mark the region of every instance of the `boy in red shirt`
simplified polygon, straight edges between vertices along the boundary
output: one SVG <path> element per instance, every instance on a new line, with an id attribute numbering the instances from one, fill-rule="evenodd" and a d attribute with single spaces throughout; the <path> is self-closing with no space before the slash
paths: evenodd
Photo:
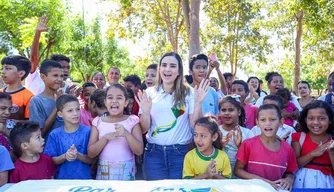
<path id="1" fill-rule="evenodd" d="M 41 154 L 43 151 L 45 143 L 41 135 L 41 131 L 38 124 L 26 121 L 27 122 L 18 122 L 15 126 L 10 133 L 10 140 L 12 144 L 14 149 L 21 157 L 14 163 L 15 168 L 10 174 L 10 179 L 9 179 L 11 183 L 17 183 L 21 181 L 28 180 L 32 180 L 51 179 L 55 175 L 57 171 L 51 157 L 45 154 Z"/>

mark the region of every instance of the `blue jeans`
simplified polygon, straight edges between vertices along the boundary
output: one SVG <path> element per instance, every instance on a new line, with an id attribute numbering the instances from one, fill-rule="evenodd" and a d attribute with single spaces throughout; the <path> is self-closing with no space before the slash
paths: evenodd
<path id="1" fill-rule="evenodd" d="M 183 165 L 184 158 L 188 150 L 188 145 L 177 145 L 179 144 L 173 145 L 163 146 L 155 144 L 147 143 L 145 148 L 144 157 L 144 170 L 146 175 L 146 179 L 149 180 L 175 179 L 182 179 Z"/>

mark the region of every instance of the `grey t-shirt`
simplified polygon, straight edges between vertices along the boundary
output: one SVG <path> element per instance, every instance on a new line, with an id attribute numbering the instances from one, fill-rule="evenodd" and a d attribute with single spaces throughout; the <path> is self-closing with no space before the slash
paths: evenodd
<path id="1" fill-rule="evenodd" d="M 40 128 L 43 128 L 45 122 L 55 108 L 55 102 L 54 100 L 44 96 L 41 94 L 39 94 L 31 98 L 29 108 L 30 116 L 29 120 L 35 122 L 39 124 Z M 54 129 L 64 125 L 64 122 L 62 118 L 57 115 L 56 118 L 51 127 L 45 138 L 46 139 L 50 132 Z"/>

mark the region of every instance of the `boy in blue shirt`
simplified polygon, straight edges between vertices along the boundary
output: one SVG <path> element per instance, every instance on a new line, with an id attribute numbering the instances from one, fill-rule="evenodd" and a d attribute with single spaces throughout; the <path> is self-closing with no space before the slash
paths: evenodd
<path id="1" fill-rule="evenodd" d="M 57 166 L 58 171 L 56 175 L 56 179 L 91 179 L 90 170 L 90 166 L 93 162 L 93 159 L 87 156 L 87 151 L 91 128 L 83 125 L 79 125 L 80 113 L 80 107 L 79 102 L 77 98 L 71 95 L 62 95 L 57 99 L 56 104 L 57 110 L 57 114 L 64 119 L 64 126 L 54 129 L 50 134 L 45 148 L 44 153 L 50 155 Z"/>

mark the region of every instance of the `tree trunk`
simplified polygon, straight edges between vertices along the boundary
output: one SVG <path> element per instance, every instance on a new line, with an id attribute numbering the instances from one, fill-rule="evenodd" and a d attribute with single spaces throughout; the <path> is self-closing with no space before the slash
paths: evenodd
<path id="1" fill-rule="evenodd" d="M 90 75 L 89 74 L 85 74 L 85 82 L 90 82 Z"/>
<path id="2" fill-rule="evenodd" d="M 301 10 L 297 13 L 296 17 L 297 23 L 297 33 L 295 41 L 295 46 L 296 48 L 295 53 L 295 57 L 294 76 L 294 80 L 293 89 L 298 95 L 298 83 L 300 80 L 300 66 L 301 48 L 301 40 L 303 32 L 303 22 L 302 24 L 304 14 L 303 10 Z"/>
<path id="3" fill-rule="evenodd" d="M 190 29 L 190 23 L 189 12 L 190 14 L 189 0 L 182 0 L 182 9 L 184 14 L 184 18 L 186 23 L 186 29 L 188 37 L 189 37 Z"/>
<path id="4" fill-rule="evenodd" d="M 200 27 L 199 22 L 199 18 L 200 6 L 201 0 L 191 0 L 190 5 L 188 0 L 182 0 L 182 4 L 184 15 L 186 22 L 188 34 L 189 48 L 189 57 L 190 59 L 192 55 L 201 53 L 200 52 L 200 35 L 199 31 Z"/>

